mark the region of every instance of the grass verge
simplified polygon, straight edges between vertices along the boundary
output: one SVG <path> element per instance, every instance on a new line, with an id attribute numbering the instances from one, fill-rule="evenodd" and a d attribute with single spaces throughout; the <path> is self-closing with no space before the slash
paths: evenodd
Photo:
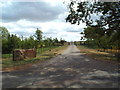
<path id="1" fill-rule="evenodd" d="M 10 71 L 16 69 L 22 69 L 30 66 L 34 63 L 36 63 L 40 61 L 40 62 L 43 61 L 47 60 L 57 55 L 62 53 L 63 51 L 67 46 L 68 45 L 63 45 L 65 46 L 57 46 L 46 48 L 42 48 L 42 50 L 40 49 L 37 50 L 37 56 L 34 58 L 27 59 L 20 61 L 13 61 L 12 59 L 12 55 L 10 54 L 11 55 L 7 54 L 2 56 L 2 70 L 5 71 Z"/>
<path id="2" fill-rule="evenodd" d="M 93 59 L 100 60 L 111 61 L 115 61 L 120 62 L 119 58 L 117 56 L 116 57 L 114 53 L 105 52 L 101 52 L 96 49 L 92 49 L 84 46 L 82 45 L 78 45 L 80 46 L 76 46 L 80 49 L 80 52 L 85 54 L 87 56 Z"/>

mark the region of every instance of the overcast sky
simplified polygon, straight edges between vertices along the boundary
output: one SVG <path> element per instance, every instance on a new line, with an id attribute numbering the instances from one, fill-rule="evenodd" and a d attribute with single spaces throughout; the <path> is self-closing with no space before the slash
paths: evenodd
<path id="1" fill-rule="evenodd" d="M 19 35 L 20 36 L 22 35 L 26 37 L 30 37 L 29 36 L 34 34 L 36 30 L 36 28 L 38 28 L 43 31 L 43 36 L 48 37 L 56 38 L 57 37 L 58 39 L 62 38 L 66 40 L 67 41 L 76 41 L 80 40 L 81 35 L 80 34 L 81 30 L 82 32 L 84 27 L 85 29 L 86 25 L 83 23 L 82 23 L 79 25 L 71 25 L 70 23 L 66 23 L 65 18 L 66 18 L 68 14 L 68 10 L 65 4 L 62 3 L 66 0 L 39 0 L 39 2 L 16 2 L 11 0 L 7 0 L 4 2 L 0 2 L 0 8 L 2 8 L 2 21 L 0 24 L 0 26 L 4 26 L 8 29 L 10 33 Z"/>

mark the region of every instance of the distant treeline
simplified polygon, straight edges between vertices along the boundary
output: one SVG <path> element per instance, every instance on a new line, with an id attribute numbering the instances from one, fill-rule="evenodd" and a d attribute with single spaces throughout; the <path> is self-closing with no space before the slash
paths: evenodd
<path id="1" fill-rule="evenodd" d="M 83 43 L 80 43 L 86 45 L 89 47 L 94 47 L 104 49 L 104 51 L 107 49 L 120 49 L 120 42 L 119 33 L 115 31 L 107 32 L 105 28 L 97 26 L 98 25 L 94 26 L 96 25 L 92 26 L 90 26 L 84 29 L 84 32 L 80 33 L 84 35 L 83 36 L 81 39 L 86 39 L 84 38 L 88 39 Z"/>
<path id="2" fill-rule="evenodd" d="M 18 49 L 27 49 L 34 48 L 38 49 L 36 48 L 47 47 L 54 46 L 58 46 L 65 45 L 63 44 L 67 41 L 61 39 L 61 40 L 56 39 L 58 38 L 51 39 L 53 38 L 44 38 L 43 40 L 42 31 L 37 28 L 36 32 L 34 33 L 35 34 L 27 38 L 19 37 L 15 34 L 10 34 L 8 30 L 6 30 L 8 29 L 4 27 L 0 27 L 0 36 L 2 39 L 1 38 L 2 44 L 2 51 L 3 55 L 5 53 L 10 53 L 13 51 L 11 50 Z"/>

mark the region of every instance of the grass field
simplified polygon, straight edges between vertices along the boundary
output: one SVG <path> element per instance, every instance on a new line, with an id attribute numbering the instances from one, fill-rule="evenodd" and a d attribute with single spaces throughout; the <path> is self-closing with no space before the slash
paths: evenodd
<path id="1" fill-rule="evenodd" d="M 116 53 L 111 52 L 113 53 L 107 52 L 101 52 L 96 49 L 91 48 L 93 49 L 83 46 L 84 45 L 78 45 L 77 47 L 79 48 L 81 53 L 83 53 L 87 56 L 94 59 L 99 60 L 113 61 L 119 61 L 120 62 L 119 58 L 114 54 Z"/>
<path id="2" fill-rule="evenodd" d="M 68 45 L 63 45 L 65 46 L 54 46 L 45 48 L 41 48 L 37 50 L 37 56 L 34 58 L 27 59 L 20 61 L 13 61 L 12 58 L 12 54 L 3 54 L 2 57 L 2 66 L 3 70 L 4 70 L 11 67 L 13 68 L 14 66 L 14 68 L 18 66 L 26 65 L 27 64 L 31 64 L 35 63 L 39 61 L 42 61 L 50 59 L 50 58 L 55 56 L 61 53 L 67 46 Z"/>

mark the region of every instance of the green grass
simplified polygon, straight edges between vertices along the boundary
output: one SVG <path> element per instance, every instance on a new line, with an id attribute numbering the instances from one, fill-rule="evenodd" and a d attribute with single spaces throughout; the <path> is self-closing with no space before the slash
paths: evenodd
<path id="1" fill-rule="evenodd" d="M 12 54 L 2 54 L 2 58 L 11 58 L 12 56 Z"/>
<path id="2" fill-rule="evenodd" d="M 99 52 L 97 49 L 93 48 L 89 48 L 85 46 L 81 45 L 80 45 L 78 46 L 77 46 L 80 50 L 81 53 L 85 53 L 88 57 L 98 60 L 105 60 L 109 61 L 107 60 L 112 61 L 119 61 L 118 57 L 116 56 L 115 55 L 115 54 L 107 52 Z"/>
<path id="3" fill-rule="evenodd" d="M 38 58 L 37 56 L 36 58 L 26 59 L 25 60 L 21 60 L 21 61 L 13 61 L 12 59 L 7 59 L 7 60 L 4 60 L 2 61 L 2 66 L 3 68 L 6 68 L 6 67 L 20 66 L 20 65 L 24 65 L 29 63 L 34 63 L 38 61 L 42 61 L 47 59 L 50 58 L 49 56 L 42 56 Z M 52 57 L 52 56 L 51 57 Z"/>
<path id="4" fill-rule="evenodd" d="M 37 56 L 34 58 L 25 59 L 20 61 L 13 61 L 12 58 L 12 54 L 3 54 L 2 57 L 2 67 L 5 68 L 17 66 L 28 64 L 37 63 L 35 62 L 47 60 L 51 58 L 52 57 L 56 56 L 55 52 L 63 49 L 67 47 L 68 46 L 53 46 L 51 47 L 41 48 L 37 49 Z"/>
<path id="5" fill-rule="evenodd" d="M 56 48 L 60 47 L 58 46 L 53 46 L 49 47 L 41 48 L 37 49 L 37 54 L 41 54 L 45 52 L 46 51 Z"/>

